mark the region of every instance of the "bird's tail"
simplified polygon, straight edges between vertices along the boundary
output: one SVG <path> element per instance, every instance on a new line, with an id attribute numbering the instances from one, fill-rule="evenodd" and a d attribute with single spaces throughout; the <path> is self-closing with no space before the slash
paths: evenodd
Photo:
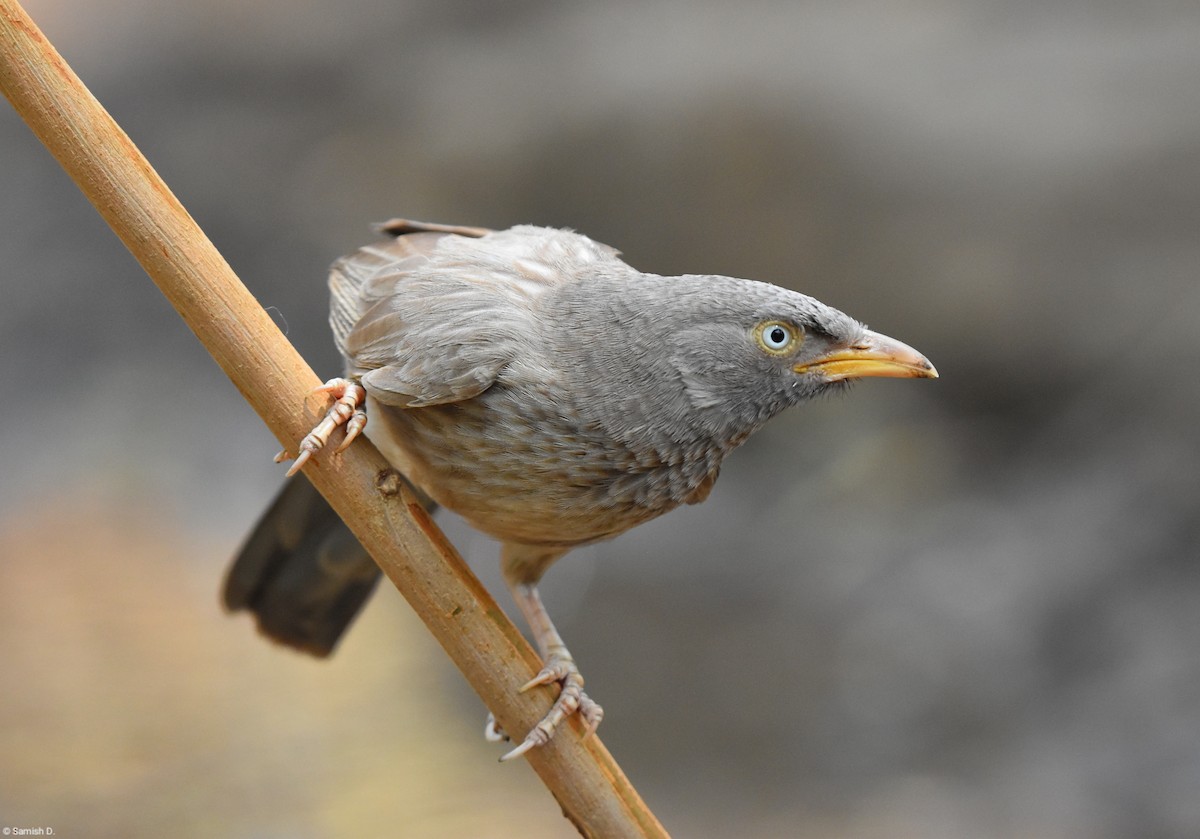
<path id="1" fill-rule="evenodd" d="M 227 572 L 222 593 L 223 604 L 231 611 L 248 610 L 254 614 L 260 631 L 271 639 L 318 657 L 328 657 L 373 591 L 382 573 L 347 527 L 302 473 L 287 482 L 255 527 Z"/>

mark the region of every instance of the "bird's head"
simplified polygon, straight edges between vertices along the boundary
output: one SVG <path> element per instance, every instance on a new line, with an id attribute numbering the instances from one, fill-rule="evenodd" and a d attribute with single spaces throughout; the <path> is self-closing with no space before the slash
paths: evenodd
<path id="1" fill-rule="evenodd" d="M 679 338 L 673 360 L 693 408 L 702 412 L 711 409 L 727 417 L 737 416 L 736 424 L 755 426 L 781 410 L 813 396 L 864 377 L 937 378 L 933 365 L 912 347 L 870 330 L 849 316 L 806 295 L 765 283 L 719 277 L 686 277 L 692 301 L 691 324 Z"/>

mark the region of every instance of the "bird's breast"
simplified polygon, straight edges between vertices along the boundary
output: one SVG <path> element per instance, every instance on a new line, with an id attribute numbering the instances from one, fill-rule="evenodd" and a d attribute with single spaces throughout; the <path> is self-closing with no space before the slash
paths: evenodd
<path id="1" fill-rule="evenodd" d="M 554 395 L 493 388 L 482 396 L 462 402 L 415 409 L 398 409 L 371 402 L 368 433 L 391 463 L 440 504 L 458 513 L 476 528 L 502 540 L 532 544 L 574 545 L 609 538 L 670 510 L 709 487 L 725 453 L 719 446 L 675 441 L 646 434 L 640 439 L 621 439 Z"/>

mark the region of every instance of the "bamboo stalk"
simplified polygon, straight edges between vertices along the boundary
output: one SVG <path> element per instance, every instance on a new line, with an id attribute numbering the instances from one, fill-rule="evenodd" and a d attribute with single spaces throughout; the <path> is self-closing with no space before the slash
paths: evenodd
<path id="1" fill-rule="evenodd" d="M 15 0 L 0 0 L 0 89 L 116 233 L 282 444 L 290 448 L 310 429 L 322 405 L 307 398 L 319 381 L 119 126 L 98 103 Z M 306 475 L 345 521 L 432 632 L 503 727 L 510 732 L 527 732 L 550 709 L 549 691 L 517 692 L 540 668 L 536 655 L 369 441 L 360 439 L 339 457 L 320 456 L 320 468 L 307 467 Z M 563 727 L 550 745 L 529 751 L 526 758 L 583 836 L 664 838 L 667 834 L 597 738 L 581 739 L 581 728 L 575 723 Z"/>

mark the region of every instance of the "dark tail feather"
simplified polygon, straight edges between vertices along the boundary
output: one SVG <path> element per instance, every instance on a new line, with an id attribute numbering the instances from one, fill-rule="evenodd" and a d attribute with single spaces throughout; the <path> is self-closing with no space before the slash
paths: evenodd
<path id="1" fill-rule="evenodd" d="M 377 566 L 326 501 L 301 474 L 288 481 L 254 529 L 227 573 L 223 590 L 223 602 L 230 611 L 249 610 L 255 615 L 260 632 L 272 639 L 318 657 L 328 656 L 375 588 L 381 574 Z"/>

